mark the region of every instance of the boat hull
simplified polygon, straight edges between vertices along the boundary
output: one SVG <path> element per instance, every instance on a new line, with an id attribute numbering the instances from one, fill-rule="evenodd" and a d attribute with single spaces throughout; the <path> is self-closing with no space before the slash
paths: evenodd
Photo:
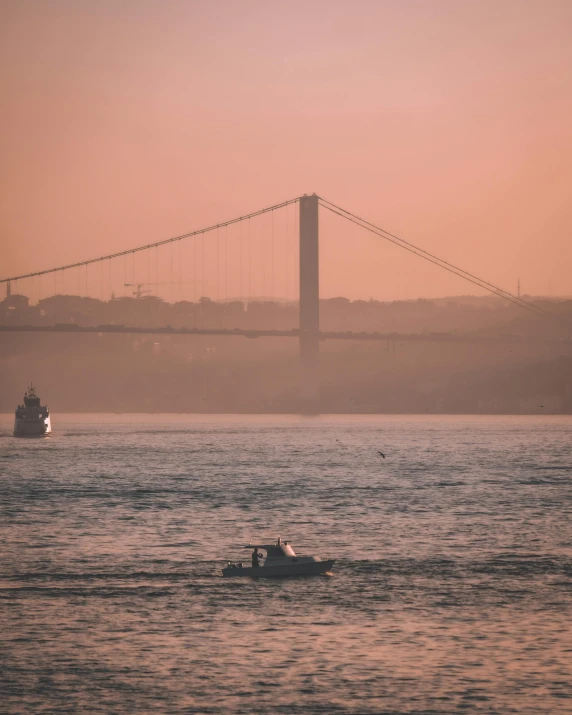
<path id="1" fill-rule="evenodd" d="M 278 578 L 303 576 L 318 575 L 324 574 L 330 571 L 335 562 L 335 558 L 330 560 L 326 560 L 301 563 L 292 563 L 281 565 L 262 566 L 257 568 L 248 567 L 228 566 L 222 569 L 223 576 L 228 577 Z"/>
<path id="2" fill-rule="evenodd" d="M 15 437 L 42 437 L 51 434 L 51 422 L 50 417 L 35 420 L 15 419 L 13 433 Z"/>

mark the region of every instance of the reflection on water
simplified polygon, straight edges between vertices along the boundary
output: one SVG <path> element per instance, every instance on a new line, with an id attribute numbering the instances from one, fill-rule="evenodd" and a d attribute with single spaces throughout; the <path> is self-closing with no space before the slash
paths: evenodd
<path id="1" fill-rule="evenodd" d="M 4 631 L 0 662 L 5 712 L 17 713 L 384 713 L 569 713 L 572 708 L 571 623 L 572 609 L 572 455 L 570 418 L 220 418 L 176 416 L 59 416 L 50 439 L 23 443 L 10 437 L 10 418 L 3 418 L 0 440 L 0 607 Z M 277 537 L 291 538 L 297 551 L 338 558 L 332 577 L 274 581 L 224 580 L 219 573 L 225 559 L 248 559 L 239 547 L 250 540 Z"/>

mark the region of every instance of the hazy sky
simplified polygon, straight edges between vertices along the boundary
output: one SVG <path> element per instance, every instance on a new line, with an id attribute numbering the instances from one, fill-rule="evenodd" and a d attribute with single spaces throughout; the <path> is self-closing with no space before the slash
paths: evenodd
<path id="1" fill-rule="evenodd" d="M 0 275 L 5 276 L 49 267 L 147 243 L 242 214 L 305 193 L 317 193 L 514 292 L 519 275 L 525 292 L 572 294 L 572 42 L 572 2 L 568 0 L 201 0 L 35 0 L 0 1 L 1 170 Z M 472 287 L 327 215 L 321 220 L 322 294 L 387 299 L 477 292 Z M 274 292 L 289 292 L 286 282 Z"/>

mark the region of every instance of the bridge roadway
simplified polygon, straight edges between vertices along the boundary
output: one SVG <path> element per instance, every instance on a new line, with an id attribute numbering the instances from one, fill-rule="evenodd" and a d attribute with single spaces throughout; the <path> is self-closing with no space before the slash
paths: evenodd
<path id="1" fill-rule="evenodd" d="M 107 333 L 124 334 L 174 335 L 189 336 L 197 335 L 214 336 L 240 336 L 248 338 L 275 337 L 300 338 L 300 329 L 284 330 L 267 330 L 233 329 L 175 328 L 169 325 L 161 327 L 139 327 L 119 325 L 82 326 L 67 324 L 43 325 L 0 325 L 0 332 L 28 332 L 86 334 L 103 334 Z M 319 340 L 345 340 L 411 342 L 436 342 L 486 344 L 555 345 L 572 348 L 572 339 L 561 338 L 529 337 L 514 335 L 484 336 L 452 333 L 412 333 L 408 334 L 396 333 L 319 331 Z"/>

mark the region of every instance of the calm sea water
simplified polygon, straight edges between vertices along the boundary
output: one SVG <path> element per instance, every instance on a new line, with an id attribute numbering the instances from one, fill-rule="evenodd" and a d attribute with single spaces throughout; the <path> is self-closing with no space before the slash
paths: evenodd
<path id="1" fill-rule="evenodd" d="M 12 438 L 10 416 L 0 421 L 0 507 L 1 713 L 460 713 L 570 713 L 572 709 L 572 418 L 382 417 L 353 418 L 133 416 L 53 416 L 55 434 L 38 442 Z M 338 558 L 332 576 L 278 581 L 224 580 L 219 571 L 226 559 L 249 559 L 243 544 L 277 537 L 292 540 L 297 551 Z"/>

